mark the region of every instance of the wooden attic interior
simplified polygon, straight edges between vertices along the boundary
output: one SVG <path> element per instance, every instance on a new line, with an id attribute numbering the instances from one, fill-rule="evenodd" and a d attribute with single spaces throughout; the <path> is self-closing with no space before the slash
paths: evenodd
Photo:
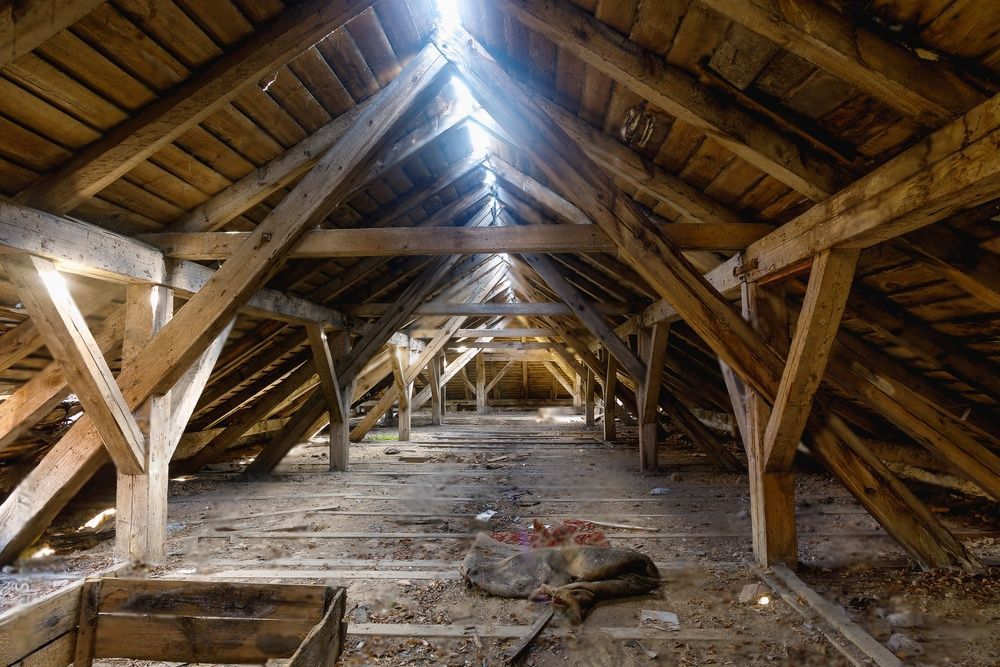
<path id="1" fill-rule="evenodd" d="M 58 527 L 95 493 L 113 501 L 115 536 L 102 546 L 118 561 L 183 564 L 169 549 L 168 500 L 183 483 L 269 481 L 303 470 L 332 491 L 364 474 L 387 446 L 371 434 L 394 432 L 400 446 L 495 439 L 514 447 L 578 437 L 630 461 L 629 480 L 653 488 L 662 475 L 706 471 L 735 481 L 750 510 L 738 560 L 744 568 L 807 565 L 816 555 L 797 528 L 796 483 L 806 475 L 832 480 L 893 544 L 904 572 L 953 568 L 995 587 L 1000 486 L 1000 261 L 1000 14 L 989 0 L 668 0 L 110 0 L 24 0 L 0 8 L 0 384 L 0 560 L 30 572 Z M 573 416 L 540 435 L 514 418 L 556 406 Z M 954 522 L 947 503 L 980 508 L 969 525 Z M 410 465 L 428 475 L 446 474 L 433 461 Z M 319 438 L 321 463 L 301 458 Z"/>

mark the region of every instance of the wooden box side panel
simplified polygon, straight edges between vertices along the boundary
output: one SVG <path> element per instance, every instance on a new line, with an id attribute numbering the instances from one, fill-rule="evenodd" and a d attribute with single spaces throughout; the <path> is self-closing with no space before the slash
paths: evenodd
<path id="1" fill-rule="evenodd" d="M 0 665 L 20 664 L 27 665 L 39 664 L 54 665 L 60 664 L 55 657 L 60 654 L 68 640 L 74 647 L 83 581 L 79 580 L 36 601 L 11 609 L 0 617 Z M 70 648 L 67 661 L 60 663 L 66 665 L 72 662 L 72 648 Z M 45 658 L 49 662 L 37 662 Z M 36 652 L 43 655 L 32 657 Z M 61 640 L 57 647 L 51 646 Z M 63 639 L 69 635 L 69 640 Z"/>

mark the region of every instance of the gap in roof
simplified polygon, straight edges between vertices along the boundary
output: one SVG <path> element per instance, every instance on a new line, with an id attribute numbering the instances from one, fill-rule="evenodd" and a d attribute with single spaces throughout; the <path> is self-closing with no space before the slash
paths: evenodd
<path id="1" fill-rule="evenodd" d="M 440 27 L 447 31 L 449 31 L 462 26 L 459 7 L 459 0 L 436 0 L 436 6 L 440 19 Z"/>
<path id="2" fill-rule="evenodd" d="M 491 142 L 490 133 L 480 123 L 475 120 L 474 116 L 484 112 L 462 79 L 453 75 L 451 83 L 455 96 L 455 103 L 454 113 L 470 116 L 465 124 L 468 130 L 472 148 L 472 155 L 476 157 L 488 157 Z"/>
<path id="3" fill-rule="evenodd" d="M 478 103 L 464 82 L 457 76 L 452 76 L 452 82 L 456 97 L 455 103 L 457 112 L 471 115 L 483 113 Z M 459 0 L 436 0 L 436 6 L 439 16 L 439 26 L 446 31 L 451 31 L 462 26 L 459 5 Z M 473 155 L 478 156 L 488 156 L 490 141 L 490 134 L 480 123 L 468 121 L 467 125 L 472 143 Z"/>

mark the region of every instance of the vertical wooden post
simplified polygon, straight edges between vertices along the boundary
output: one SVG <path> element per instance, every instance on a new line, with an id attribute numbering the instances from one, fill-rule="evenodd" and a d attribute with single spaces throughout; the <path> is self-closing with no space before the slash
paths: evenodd
<path id="1" fill-rule="evenodd" d="M 443 395 L 445 390 L 441 383 L 442 369 L 442 354 L 432 356 L 429 364 L 431 395 L 431 425 L 443 425 L 444 399 Z"/>
<path id="2" fill-rule="evenodd" d="M 658 467 L 658 427 L 657 418 L 661 383 L 670 325 L 666 322 L 660 322 L 641 332 L 639 339 L 639 350 L 641 359 L 645 365 L 645 375 L 640 384 L 638 394 L 639 428 L 640 469 L 644 471 L 655 471 Z"/>
<path id="3" fill-rule="evenodd" d="M 582 405 L 582 378 L 579 373 L 575 373 L 573 381 L 573 407 L 579 407 Z"/>
<path id="4" fill-rule="evenodd" d="M 334 425 L 345 423 L 345 410 L 343 393 L 335 369 L 336 362 L 329 338 L 323 328 L 317 324 L 311 324 L 306 326 L 315 368 L 319 376 L 321 389 L 326 401 L 330 425 L 328 431 L 332 441 Z"/>
<path id="5" fill-rule="evenodd" d="M 522 401 L 527 401 L 528 397 L 528 383 L 529 379 L 528 370 L 528 361 L 522 361 L 521 364 L 522 386 Z M 522 337 L 520 342 L 526 342 L 528 338 Z"/>
<path id="6" fill-rule="evenodd" d="M 795 516 L 794 477 L 790 471 L 765 471 L 765 433 L 770 414 L 770 407 L 758 392 L 747 386 L 745 392 L 746 425 L 750 440 L 745 444 L 748 460 L 753 548 L 756 559 L 764 567 L 780 562 L 793 569 L 797 566 L 797 541 Z M 741 289 L 743 315 L 764 338 L 783 351 L 787 349 L 787 324 L 776 294 L 765 294 L 763 288 L 755 283 L 744 283 Z"/>
<path id="7" fill-rule="evenodd" d="M 586 426 L 591 429 L 595 423 L 595 376 L 593 371 L 587 366 L 584 392 L 585 396 L 585 412 Z"/>
<path id="8" fill-rule="evenodd" d="M 391 357 L 394 382 L 396 386 L 398 397 L 398 436 L 400 441 L 409 441 L 411 437 L 411 407 L 412 383 L 406 382 L 406 373 L 410 360 L 409 344 L 405 346 L 392 346 Z"/>
<path id="9" fill-rule="evenodd" d="M 330 470 L 334 472 L 346 472 L 349 464 L 350 430 L 350 417 L 354 391 L 357 383 L 357 377 L 348 382 L 341 384 L 339 388 L 342 394 L 342 419 L 338 422 L 331 422 L 329 426 L 329 460 Z M 346 332 L 337 336 L 330 348 L 335 361 L 339 361 L 348 355 L 350 348 L 350 337 Z"/>
<path id="10" fill-rule="evenodd" d="M 156 564 L 162 562 L 166 554 L 166 537 L 169 461 L 173 447 L 170 441 L 171 427 L 171 396 L 167 395 L 153 395 L 136 413 L 138 424 L 146 437 L 145 470 L 143 474 L 133 475 L 118 473 L 116 492 L 116 529 L 115 554 L 117 558 Z M 129 366 L 147 345 L 155 333 L 167 323 L 173 313 L 173 292 L 161 286 L 131 285 L 127 288 L 125 329 L 122 352 L 122 366 Z"/>
<path id="11" fill-rule="evenodd" d="M 483 415 L 487 410 L 487 397 L 485 389 L 486 383 L 486 375 L 485 352 L 481 350 L 477 356 L 476 377 L 476 390 L 477 412 Z"/>
<path id="12" fill-rule="evenodd" d="M 605 350 L 605 355 L 607 362 L 607 367 L 604 390 L 604 418 L 603 427 L 605 440 L 612 441 L 616 439 L 617 394 L 617 362 L 613 356 Z"/>

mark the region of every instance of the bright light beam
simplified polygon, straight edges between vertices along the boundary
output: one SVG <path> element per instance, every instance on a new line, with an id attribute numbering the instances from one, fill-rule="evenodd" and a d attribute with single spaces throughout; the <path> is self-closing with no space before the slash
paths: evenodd
<path id="1" fill-rule="evenodd" d="M 461 19 L 459 9 L 459 0 L 436 0 L 436 4 L 440 19 L 440 26 L 444 29 L 450 31 L 461 26 Z"/>

